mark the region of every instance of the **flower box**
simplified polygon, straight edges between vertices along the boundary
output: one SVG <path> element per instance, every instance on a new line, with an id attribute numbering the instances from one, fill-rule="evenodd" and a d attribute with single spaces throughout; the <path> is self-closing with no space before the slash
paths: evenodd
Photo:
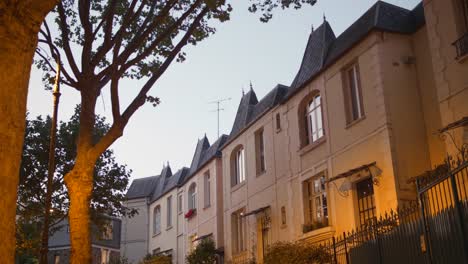
<path id="1" fill-rule="evenodd" d="M 189 219 L 196 215 L 196 209 L 191 209 L 185 214 L 185 218 L 188 219 Z"/>

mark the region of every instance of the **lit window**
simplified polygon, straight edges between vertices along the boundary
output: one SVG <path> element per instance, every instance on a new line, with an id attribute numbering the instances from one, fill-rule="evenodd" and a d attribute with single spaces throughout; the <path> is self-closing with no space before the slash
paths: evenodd
<path id="1" fill-rule="evenodd" d="M 167 226 L 168 228 L 172 226 L 172 196 L 169 196 L 167 199 Z"/>
<path id="2" fill-rule="evenodd" d="M 245 158 L 244 149 L 242 146 L 238 146 L 231 157 L 232 179 L 231 177 L 232 182 L 231 182 L 233 187 L 234 186 L 243 182 L 246 180 L 245 169 Z"/>
<path id="3" fill-rule="evenodd" d="M 155 207 L 153 213 L 153 235 L 156 235 L 160 233 L 161 231 L 161 209 L 159 205 Z"/>
<path id="4" fill-rule="evenodd" d="M 357 64 L 353 64 L 353 65 L 346 69 L 344 72 L 345 91 L 344 91 L 346 103 L 345 104 L 347 108 L 347 122 L 350 123 L 354 121 L 359 119 L 364 116 L 364 112 L 363 107 L 361 90 L 360 83 L 359 70 Z"/>
<path id="5" fill-rule="evenodd" d="M 255 133 L 255 137 L 256 157 L 256 169 L 257 175 L 259 175 L 266 171 L 265 159 L 264 140 L 264 133 L 263 128 L 262 128 Z"/>
<path id="6" fill-rule="evenodd" d="M 105 224 L 104 229 L 102 235 L 102 239 L 105 240 L 112 240 L 113 238 L 113 222 L 111 221 L 109 221 Z"/>
<path id="7" fill-rule="evenodd" d="M 314 142 L 323 137 L 324 133 L 323 126 L 322 109 L 321 102 L 321 97 L 318 93 L 309 103 L 307 107 L 306 116 L 307 129 L 308 139 L 310 143 Z"/>
<path id="8" fill-rule="evenodd" d="M 205 208 L 210 207 L 211 203 L 211 190 L 210 175 L 209 171 L 207 171 L 204 176 L 204 206 Z"/>
<path id="9" fill-rule="evenodd" d="M 54 258 L 54 264 L 60 264 L 60 255 L 55 255 Z"/>
<path id="10" fill-rule="evenodd" d="M 196 209 L 196 184 L 194 183 L 192 183 L 189 188 L 188 195 L 188 208 L 191 209 Z"/>
<path id="11" fill-rule="evenodd" d="M 359 213 L 359 221 L 361 226 L 364 226 L 369 223 L 376 219 L 376 210 L 374 193 L 373 184 L 372 178 L 370 178 L 359 182 L 356 184 L 357 196 L 358 207 Z"/>
<path id="12" fill-rule="evenodd" d="M 101 264 L 107 264 L 109 263 L 110 255 L 110 251 L 107 249 L 101 249 Z"/>
<path id="13" fill-rule="evenodd" d="M 243 209 L 236 212 L 231 215 L 232 239 L 233 253 L 237 253 L 242 252 L 247 250 L 246 223 L 246 219 L 247 218 L 243 217 L 244 212 L 244 209 Z"/>
<path id="14" fill-rule="evenodd" d="M 328 214 L 327 197 L 327 193 L 325 181 L 325 177 L 323 174 L 318 176 L 313 177 L 303 183 L 304 193 L 304 205 L 305 227 L 307 227 L 307 231 L 309 231 L 323 227 L 328 226 Z"/>

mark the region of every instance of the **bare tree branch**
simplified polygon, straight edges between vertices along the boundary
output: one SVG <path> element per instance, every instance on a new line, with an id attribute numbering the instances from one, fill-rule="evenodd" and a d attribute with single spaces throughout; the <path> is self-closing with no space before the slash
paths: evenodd
<path id="1" fill-rule="evenodd" d="M 79 15 L 81 23 L 84 29 L 84 38 L 82 54 L 81 59 L 82 69 L 83 73 L 87 74 L 91 74 L 90 60 L 92 53 L 93 34 L 92 25 L 90 21 L 90 4 L 91 6 L 90 0 L 79 0 L 78 5 Z"/>
<path id="2" fill-rule="evenodd" d="M 59 16 L 60 25 L 63 44 L 63 48 L 65 52 L 65 54 L 67 58 L 68 63 L 71 67 L 72 71 L 77 79 L 78 82 L 79 80 L 80 72 L 78 68 L 72 52 L 71 50 L 69 36 L 69 29 L 67 24 L 65 12 L 62 1 L 59 1 L 57 8 Z"/>

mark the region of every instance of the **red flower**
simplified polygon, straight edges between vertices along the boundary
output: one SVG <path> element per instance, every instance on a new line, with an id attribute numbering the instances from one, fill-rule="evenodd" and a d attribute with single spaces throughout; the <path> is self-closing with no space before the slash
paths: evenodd
<path id="1" fill-rule="evenodd" d="M 196 209 L 191 209 L 185 214 L 185 218 L 189 219 L 195 215 L 196 215 Z"/>

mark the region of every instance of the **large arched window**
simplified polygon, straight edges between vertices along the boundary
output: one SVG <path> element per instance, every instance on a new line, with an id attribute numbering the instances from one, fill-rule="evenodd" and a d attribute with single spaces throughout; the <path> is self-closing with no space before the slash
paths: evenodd
<path id="1" fill-rule="evenodd" d="M 155 207 L 153 211 L 153 235 L 159 234 L 161 231 L 161 209 L 159 205 Z"/>
<path id="2" fill-rule="evenodd" d="M 236 147 L 231 155 L 231 185 L 234 186 L 243 182 L 246 180 L 245 163 L 245 153 L 244 149 L 242 145 L 241 145 L 237 147 Z"/>
<path id="3" fill-rule="evenodd" d="M 188 193 L 188 208 L 191 209 L 196 209 L 196 200 L 197 202 L 196 195 L 196 184 L 194 183 L 192 183 L 189 188 Z"/>
<path id="4" fill-rule="evenodd" d="M 309 144 L 316 142 L 324 136 L 322 104 L 321 97 L 320 93 L 316 92 L 308 96 L 301 102 L 299 112 L 300 130 L 301 144 L 301 148 Z"/>

